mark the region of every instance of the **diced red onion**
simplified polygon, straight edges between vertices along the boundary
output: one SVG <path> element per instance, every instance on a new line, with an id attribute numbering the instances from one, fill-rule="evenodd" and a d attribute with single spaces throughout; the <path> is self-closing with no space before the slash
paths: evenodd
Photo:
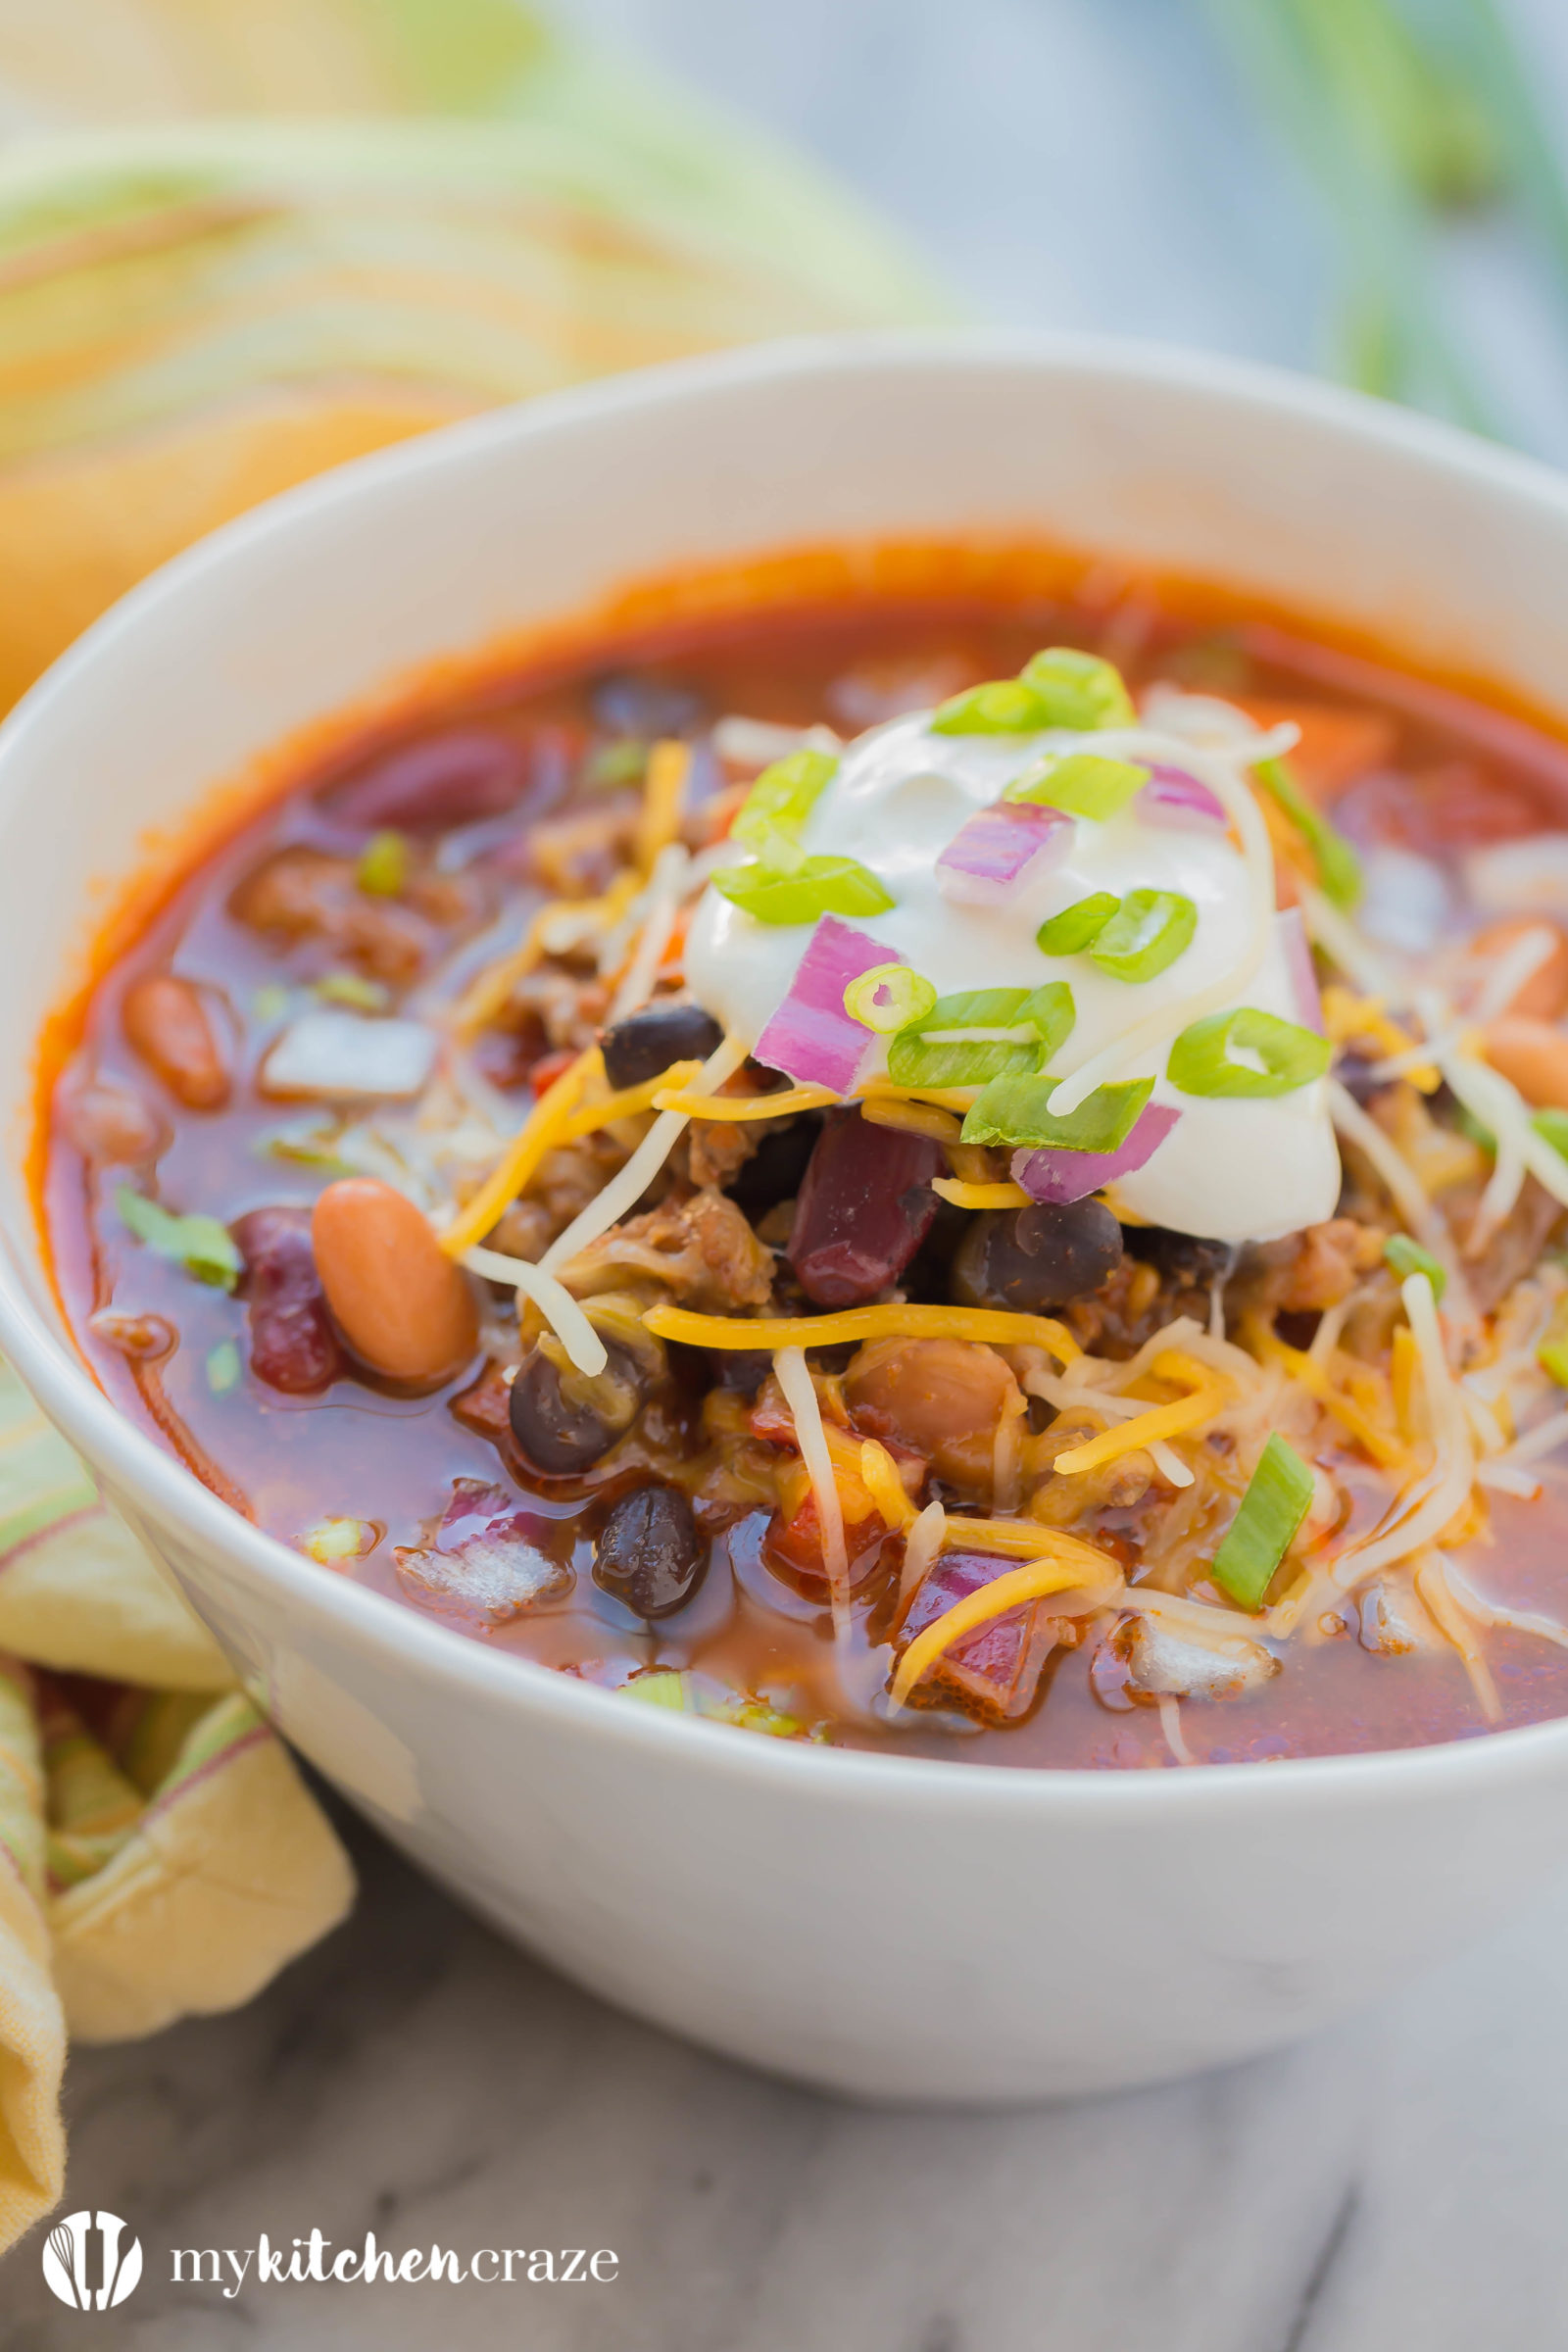
<path id="1" fill-rule="evenodd" d="M 845 990 L 865 971 L 899 958 L 899 951 L 829 915 L 819 918 L 787 994 L 757 1042 L 756 1058 L 768 1067 L 781 1070 L 801 1084 L 824 1086 L 843 1096 L 851 1091 L 875 1041 L 869 1030 L 850 1016 L 844 1005 Z"/>
<path id="2" fill-rule="evenodd" d="M 1325 1034 L 1319 983 L 1300 909 L 1293 907 L 1277 913 L 1276 921 L 1290 978 L 1298 1021 L 1318 1035 Z"/>
<path id="3" fill-rule="evenodd" d="M 1006 904 L 1028 883 L 1059 862 L 1073 837 L 1073 820 L 1058 809 L 1028 803 L 998 803 L 972 814 L 935 861 L 941 894 L 953 904 L 989 906 Z"/>
<path id="4" fill-rule="evenodd" d="M 1149 1102 L 1120 1146 L 1110 1153 L 1091 1153 L 1056 1148 L 1021 1148 L 1012 1153 L 1011 1176 L 1034 1200 L 1054 1205 L 1067 1205 L 1086 1198 L 1102 1187 L 1143 1169 L 1182 1116 L 1179 1108 Z"/>
<path id="5" fill-rule="evenodd" d="M 1154 764 L 1137 803 L 1138 811 L 1151 821 L 1172 828 L 1226 828 L 1229 820 L 1223 805 L 1209 787 L 1180 768 L 1166 764 Z"/>

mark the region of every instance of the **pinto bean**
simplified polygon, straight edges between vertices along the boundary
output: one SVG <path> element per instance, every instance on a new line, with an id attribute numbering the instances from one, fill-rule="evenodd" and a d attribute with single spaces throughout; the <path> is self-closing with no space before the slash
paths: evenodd
<path id="1" fill-rule="evenodd" d="M 1007 1364 L 991 1349 L 962 1340 L 886 1340 L 864 1347 L 852 1363 L 845 1380 L 845 1396 L 864 1428 L 895 1439 L 929 1459 L 938 1476 L 961 1486 L 988 1488 L 991 1482 L 995 1433 L 999 1420 L 1017 1403 L 1016 1382 Z"/>
<path id="2" fill-rule="evenodd" d="M 1559 1019 L 1568 1007 L 1568 931 L 1544 915 L 1521 915 L 1494 922 L 1479 932 L 1471 943 L 1471 954 L 1479 958 L 1496 959 L 1511 950 L 1520 938 L 1530 934 L 1545 934 L 1551 943 L 1549 952 L 1516 991 L 1504 1010 L 1507 1015 L 1549 1022 Z"/>
<path id="3" fill-rule="evenodd" d="M 825 1122 L 800 1191 L 787 1255 L 802 1288 L 813 1302 L 828 1309 L 846 1308 L 874 1298 L 904 1272 L 931 1228 L 939 1202 L 931 1182 L 946 1165 L 940 1145 L 922 1135 L 870 1123 L 852 1109 L 833 1113 Z"/>
<path id="4" fill-rule="evenodd" d="M 67 1135 L 84 1158 L 98 1165 L 132 1165 L 157 1159 L 169 1141 L 168 1125 L 139 1092 L 95 1080 L 62 1089 L 59 1119 Z"/>
<path id="5" fill-rule="evenodd" d="M 593 1576 L 598 1585 L 645 1619 L 663 1618 L 685 1605 L 702 1584 L 709 1556 L 687 1496 L 677 1488 L 651 1483 L 619 1497 L 609 1513 L 598 1542 Z"/>
<path id="6" fill-rule="evenodd" d="M 144 976 L 129 987 L 121 1011 L 125 1040 L 185 1107 L 210 1111 L 223 1107 L 229 1098 L 230 1078 L 225 1054 L 205 995 L 193 982 L 168 971 Z"/>
<path id="7" fill-rule="evenodd" d="M 1568 1108 L 1568 1033 L 1545 1021 L 1508 1015 L 1488 1025 L 1483 1045 L 1487 1061 L 1511 1083 L 1532 1106 Z"/>
<path id="8" fill-rule="evenodd" d="M 475 1350 L 478 1320 L 472 1291 L 463 1271 L 442 1251 L 426 1219 L 408 1198 L 378 1179 L 352 1177 L 330 1184 L 317 1200 L 311 1221 L 316 1266 L 337 1329 L 351 1352 L 367 1367 L 401 1385 L 421 1390 L 438 1386 L 461 1370 Z"/>
<path id="9" fill-rule="evenodd" d="M 245 1264 L 242 1288 L 248 1306 L 251 1368 L 259 1380 L 286 1394 L 318 1394 L 347 1370 L 346 1358 L 333 1326 L 312 1248 L 310 1211 L 302 1206 L 272 1206 L 248 1212 L 230 1228 Z"/>

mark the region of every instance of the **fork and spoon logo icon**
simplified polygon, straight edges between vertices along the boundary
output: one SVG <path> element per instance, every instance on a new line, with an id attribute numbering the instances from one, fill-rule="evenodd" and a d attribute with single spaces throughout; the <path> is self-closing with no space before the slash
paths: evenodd
<path id="1" fill-rule="evenodd" d="M 64 2218 L 51 2228 L 42 2249 L 42 2269 L 46 2283 L 59 2301 L 80 2311 L 111 2309 L 126 2299 L 141 2278 L 142 2254 L 139 2238 L 132 2236 L 126 2245 L 122 2243 L 126 2223 L 109 2212 L 84 2210 Z M 91 2257 L 95 2250 L 100 2258 L 95 2265 Z"/>

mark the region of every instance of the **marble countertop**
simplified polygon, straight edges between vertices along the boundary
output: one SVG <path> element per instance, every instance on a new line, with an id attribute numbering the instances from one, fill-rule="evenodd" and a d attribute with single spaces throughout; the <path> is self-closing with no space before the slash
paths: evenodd
<path id="1" fill-rule="evenodd" d="M 1446 2352 L 1560 2342 L 1568 2326 L 1568 1885 L 1545 1886 L 1532 1915 L 1362 2020 L 1292 2053 L 1147 2094 L 999 2116 L 861 2111 L 748 2074 L 632 2023 L 515 1954 L 350 1822 L 365 1890 L 354 1920 L 242 2013 L 72 2059 L 70 2203 L 127 2216 L 147 2245 L 147 2274 L 130 2302 L 89 2324 L 93 2342 L 150 2352 Z M 814 149 L 904 223 L 983 316 L 1127 330 L 1309 366 L 1320 350 L 1330 274 L 1307 194 L 1237 103 L 1185 0 L 576 0 L 564 12 L 648 54 Z M 613 2248 L 612 2283 L 172 2288 L 171 2246 L 288 2246 L 313 2229 L 342 2244 Z M 1568 461 L 1568 360 L 1512 240 L 1489 226 L 1455 234 L 1442 266 L 1527 445 Z M 7 2352 L 51 2352 L 83 2341 L 79 2319 L 51 2302 L 30 2247 L 7 2267 L 0 2294 Z M 1552 88 L 1568 99 L 1568 17 L 1558 0 L 1514 0 Z"/>

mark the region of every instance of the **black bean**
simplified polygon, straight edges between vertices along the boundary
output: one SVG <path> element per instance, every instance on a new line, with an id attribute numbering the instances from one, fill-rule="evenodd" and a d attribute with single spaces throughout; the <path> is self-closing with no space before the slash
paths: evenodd
<path id="1" fill-rule="evenodd" d="M 581 1397 L 567 1395 L 559 1366 L 536 1346 L 523 1359 L 510 1391 L 509 1416 L 513 1437 L 524 1456 L 538 1471 L 550 1476 L 571 1476 L 590 1468 L 631 1424 L 646 1395 L 648 1383 L 644 1369 L 627 1349 L 607 1342 L 608 1366 Z"/>
<path id="2" fill-rule="evenodd" d="M 708 1547 L 698 1529 L 689 1500 L 679 1489 L 652 1483 L 619 1497 L 611 1508 L 598 1541 L 593 1576 L 597 1585 L 647 1620 L 668 1616 L 690 1600 L 703 1581 L 708 1562 Z"/>
<path id="3" fill-rule="evenodd" d="M 1128 1226 L 1123 1233 L 1123 1245 L 1130 1254 L 1153 1265 L 1165 1280 L 1187 1287 L 1202 1289 L 1228 1277 L 1237 1254 L 1233 1245 L 1154 1226 Z"/>
<path id="4" fill-rule="evenodd" d="M 245 1264 L 240 1290 L 248 1304 L 251 1369 L 258 1379 L 286 1394 L 315 1394 L 348 1371 L 347 1359 L 335 1332 L 316 1265 L 311 1237 L 311 1211 L 304 1206 L 281 1205 L 256 1209 L 236 1220 L 231 1233 Z"/>
<path id="5" fill-rule="evenodd" d="M 1389 1082 L 1375 1078 L 1373 1074 L 1376 1064 L 1368 1057 L 1352 1052 L 1344 1052 L 1336 1060 L 1334 1074 L 1363 1108 L 1371 1102 Z"/>
<path id="6" fill-rule="evenodd" d="M 722 1042 L 723 1032 L 716 1019 L 693 1002 L 653 1004 L 601 1033 L 606 1074 L 613 1089 L 632 1087 L 656 1077 L 677 1060 L 708 1058 Z"/>
<path id="7" fill-rule="evenodd" d="M 710 1385 L 750 1398 L 755 1396 L 772 1367 L 772 1356 L 763 1350 L 710 1349 L 704 1351 L 710 1371 Z"/>
<path id="8" fill-rule="evenodd" d="M 615 671 L 600 676 L 591 689 L 590 706 L 595 723 L 615 734 L 645 741 L 689 735 L 701 724 L 707 710 L 703 697 L 694 689 L 682 683 L 633 671 Z"/>
<path id="9" fill-rule="evenodd" d="M 764 1124 L 755 1155 L 743 1164 L 726 1190 L 743 1213 L 755 1223 L 775 1205 L 798 1196 L 820 1132 L 821 1121 L 814 1113 Z"/>
<path id="10" fill-rule="evenodd" d="M 465 729 L 401 748 L 373 763 L 347 784 L 332 790 L 326 802 L 332 815 L 347 825 L 437 832 L 503 814 L 518 802 L 529 779 L 530 760 L 522 745 L 503 735 Z"/>
<path id="11" fill-rule="evenodd" d="M 856 1108 L 834 1112 L 825 1122 L 801 1188 L 787 1257 L 803 1290 L 815 1304 L 834 1310 L 868 1301 L 895 1282 L 912 1258 L 934 1220 L 939 1199 L 930 1186 L 946 1165 L 940 1146 L 927 1137 L 864 1120 Z"/>
<path id="12" fill-rule="evenodd" d="M 1121 1259 L 1121 1229 L 1104 1203 L 1089 1199 L 1065 1207 L 1039 1203 L 1018 1209 L 985 1213 L 975 1219 L 953 1263 L 953 1293 L 962 1303 L 1026 1312 L 1044 1312 L 1095 1291 Z"/>

